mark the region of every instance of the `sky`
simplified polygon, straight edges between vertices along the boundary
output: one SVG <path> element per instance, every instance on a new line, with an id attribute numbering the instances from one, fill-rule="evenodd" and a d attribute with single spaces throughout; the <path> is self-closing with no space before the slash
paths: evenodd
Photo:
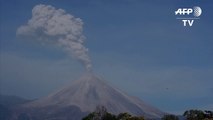
<path id="1" fill-rule="evenodd" d="M 75 57 L 69 55 L 60 48 L 50 45 L 45 45 L 18 37 L 16 33 L 19 27 L 27 24 L 28 20 L 32 18 L 32 10 L 34 6 L 41 4 L 50 5 L 58 9 L 63 9 L 67 13 L 79 18 L 83 21 L 83 33 L 86 38 L 84 46 L 89 49 L 88 53 L 91 59 L 94 73 L 103 78 L 110 84 L 133 96 L 137 96 L 148 103 L 166 112 L 181 114 L 188 109 L 202 109 L 213 110 L 213 49 L 213 0 L 172 0 L 158 0 L 154 1 L 146 0 L 62 0 L 51 0 L 47 1 L 43 0 L 1 0 L 0 9 L 0 94 L 15 95 L 30 99 L 40 98 L 49 94 L 79 78 L 85 71 L 84 67 L 78 61 Z M 198 6 L 202 8 L 202 14 L 199 20 L 195 20 L 193 26 L 183 26 L 182 22 L 176 19 L 175 12 L 178 8 L 184 7 L 189 8 L 194 6 Z"/>

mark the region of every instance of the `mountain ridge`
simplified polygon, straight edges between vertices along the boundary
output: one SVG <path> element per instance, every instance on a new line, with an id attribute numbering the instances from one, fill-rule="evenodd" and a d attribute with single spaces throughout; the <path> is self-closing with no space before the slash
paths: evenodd
<path id="1" fill-rule="evenodd" d="M 69 106 L 77 106 L 83 112 L 90 112 L 94 111 L 97 106 L 100 105 L 105 106 L 109 112 L 116 114 L 118 114 L 122 112 L 127 112 L 133 115 L 140 115 L 144 116 L 148 118 L 158 118 L 162 117 L 165 113 L 145 103 L 138 98 L 130 96 L 118 89 L 111 86 L 105 81 L 101 78 L 92 73 L 85 73 L 81 78 L 75 81 L 70 85 L 63 88 L 51 94 L 46 97 L 39 99 L 29 103 L 25 104 L 24 107 L 29 108 L 42 108 L 55 105 L 56 106 L 64 107 Z"/>

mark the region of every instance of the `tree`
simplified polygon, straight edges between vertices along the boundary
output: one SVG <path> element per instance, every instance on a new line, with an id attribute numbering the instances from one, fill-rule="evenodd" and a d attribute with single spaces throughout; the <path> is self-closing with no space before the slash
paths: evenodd
<path id="1" fill-rule="evenodd" d="M 106 108 L 103 106 L 97 106 L 95 111 L 91 113 L 82 119 L 83 120 L 117 120 L 115 115 L 108 113 Z"/>
<path id="2" fill-rule="evenodd" d="M 94 120 L 103 120 L 104 117 L 107 113 L 107 109 L 103 106 L 97 106 L 95 112 L 94 113 L 95 117 L 94 115 Z"/>
<path id="3" fill-rule="evenodd" d="M 183 115 L 184 116 L 185 116 L 187 120 L 203 120 L 205 117 L 205 115 L 203 111 L 199 110 L 188 110 L 190 111 L 185 111 Z"/>
<path id="4" fill-rule="evenodd" d="M 121 113 L 117 116 L 117 120 L 144 120 L 144 118 L 143 117 L 139 117 L 133 116 L 128 113 Z"/>
<path id="5" fill-rule="evenodd" d="M 142 117 L 139 117 L 133 116 L 128 113 L 121 113 L 118 115 L 117 116 L 106 111 L 108 110 L 103 106 L 100 106 L 96 107 L 96 110 L 88 115 L 81 120 L 146 120 Z"/>
<path id="6" fill-rule="evenodd" d="M 163 120 L 179 120 L 179 118 L 177 116 L 173 115 L 164 115 L 162 119 Z"/>
<path id="7" fill-rule="evenodd" d="M 213 111 L 209 111 L 205 110 L 204 113 L 205 111 L 204 115 L 205 113 L 205 120 L 213 120 Z"/>
<path id="8" fill-rule="evenodd" d="M 135 116 L 131 117 L 127 120 L 146 120 L 142 117 L 138 117 Z"/>
<path id="9" fill-rule="evenodd" d="M 127 120 L 132 116 L 130 114 L 126 113 L 120 113 L 117 117 L 118 120 Z"/>
<path id="10" fill-rule="evenodd" d="M 103 120 L 117 120 L 116 116 L 107 112 L 103 118 Z"/>
<path id="11" fill-rule="evenodd" d="M 93 112 L 87 115 L 87 116 L 82 119 L 83 120 L 93 120 L 93 119 L 95 115 L 95 113 Z"/>

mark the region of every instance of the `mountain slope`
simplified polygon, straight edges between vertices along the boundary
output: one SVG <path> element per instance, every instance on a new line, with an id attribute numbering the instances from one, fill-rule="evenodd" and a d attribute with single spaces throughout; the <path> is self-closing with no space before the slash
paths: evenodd
<path id="1" fill-rule="evenodd" d="M 5 106 L 8 107 L 12 107 L 16 105 L 23 104 L 31 101 L 33 100 L 28 100 L 24 98 L 16 96 L 6 95 L 0 95 L 0 104 Z"/>
<path id="2" fill-rule="evenodd" d="M 163 117 L 164 113 L 157 109 L 148 105 L 142 101 L 134 97 L 129 96 L 125 93 L 117 89 L 112 87 L 95 75 L 91 73 L 86 73 L 78 80 L 69 86 L 62 89 L 44 98 L 25 104 L 25 107 L 30 108 L 42 108 L 50 106 L 58 106 L 62 107 L 71 106 L 77 106 L 83 112 L 91 112 L 95 110 L 96 106 L 101 105 L 105 106 L 109 112 L 116 114 L 118 114 L 122 112 L 126 112 L 130 113 L 134 115 L 142 115 L 148 118 L 158 118 Z"/>

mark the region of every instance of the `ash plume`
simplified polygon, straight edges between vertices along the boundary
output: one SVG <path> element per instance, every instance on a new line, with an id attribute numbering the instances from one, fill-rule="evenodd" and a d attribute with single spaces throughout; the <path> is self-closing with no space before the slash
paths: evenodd
<path id="1" fill-rule="evenodd" d="M 70 55 L 74 57 L 82 63 L 88 71 L 91 71 L 92 66 L 90 58 L 88 54 L 88 49 L 83 45 L 85 38 L 83 34 L 83 23 L 81 19 L 77 18 L 72 15 L 67 13 L 62 9 L 57 9 L 50 5 L 44 5 L 40 4 L 42 5 L 37 5 L 33 8 L 32 13 L 32 18 L 28 21 L 29 22 L 25 25 L 20 26 L 17 30 L 17 36 L 26 37 L 26 38 L 38 41 L 43 44 L 53 44 L 62 48 Z"/>

